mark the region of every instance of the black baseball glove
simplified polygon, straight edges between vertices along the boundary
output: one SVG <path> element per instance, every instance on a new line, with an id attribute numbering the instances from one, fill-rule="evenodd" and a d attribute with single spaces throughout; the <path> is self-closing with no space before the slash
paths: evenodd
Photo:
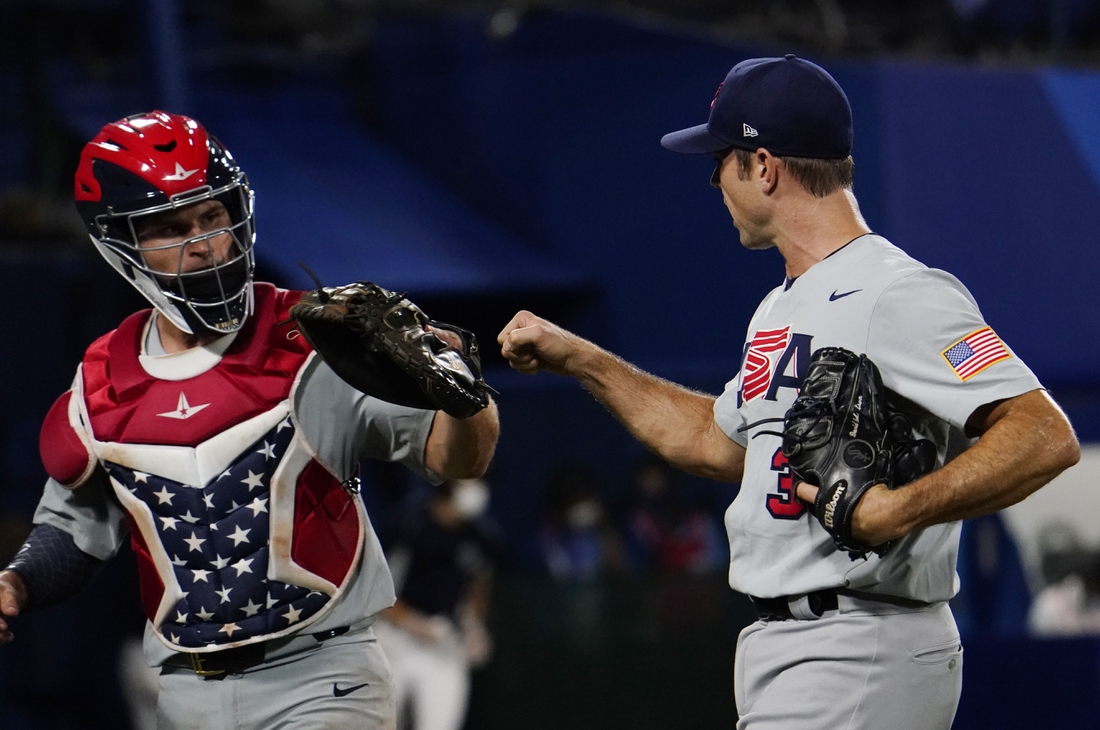
<path id="1" fill-rule="evenodd" d="M 289 311 L 289 316 L 306 339 L 339 377 L 360 391 L 386 401 L 409 407 L 443 411 L 457 418 L 469 417 L 487 406 L 491 389 L 482 378 L 478 345 L 473 333 L 455 326 L 430 320 L 422 310 L 403 296 L 365 280 L 341 287 L 322 287 L 306 293 Z"/>
<path id="2" fill-rule="evenodd" d="M 881 483 L 890 488 L 900 487 L 930 471 L 935 466 L 936 450 L 931 441 L 914 438 L 908 416 L 888 404 L 886 391 L 877 368 L 870 359 L 841 348 L 818 349 L 812 356 L 807 375 L 796 400 L 785 416 L 782 449 L 797 480 L 818 486 L 819 490 L 811 510 L 832 538 L 838 549 L 848 552 L 852 559 L 865 558 L 872 551 L 885 556 L 890 543 L 874 546 L 861 544 L 852 536 L 852 516 L 858 502 L 870 487 Z"/>

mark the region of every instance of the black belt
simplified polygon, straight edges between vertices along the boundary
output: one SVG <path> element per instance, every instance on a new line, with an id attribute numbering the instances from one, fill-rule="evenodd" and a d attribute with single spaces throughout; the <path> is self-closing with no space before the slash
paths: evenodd
<path id="1" fill-rule="evenodd" d="M 795 618 L 789 606 L 791 600 L 795 600 L 798 597 L 760 598 L 749 596 L 755 608 L 758 619 L 766 621 L 781 621 Z M 821 617 L 825 611 L 838 609 L 837 591 L 833 589 L 825 589 L 806 594 L 810 611 L 816 616 Z"/>
<path id="2" fill-rule="evenodd" d="M 843 588 L 825 589 L 806 594 L 809 609 L 815 616 L 820 617 L 827 611 L 838 609 L 838 595 L 842 595 L 863 601 L 888 604 L 904 608 L 916 609 L 925 608 L 933 604 L 916 600 Z M 796 618 L 790 607 L 791 602 L 798 600 L 801 596 L 786 596 L 774 598 L 760 598 L 749 596 L 755 608 L 758 619 L 766 621 L 781 621 Z"/>
<path id="3" fill-rule="evenodd" d="M 188 669 L 208 679 L 222 679 L 228 674 L 236 674 L 264 663 L 268 641 L 207 653 L 181 652 L 165 661 L 165 666 Z M 310 635 L 319 643 L 344 634 L 350 629 L 346 626 Z"/>

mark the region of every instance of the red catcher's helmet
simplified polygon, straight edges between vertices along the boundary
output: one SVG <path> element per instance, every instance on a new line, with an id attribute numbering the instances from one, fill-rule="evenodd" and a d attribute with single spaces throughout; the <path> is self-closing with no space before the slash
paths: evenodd
<path id="1" fill-rule="evenodd" d="M 254 198 L 246 177 L 229 152 L 197 122 L 185 116 L 155 111 L 108 123 L 83 150 L 75 179 L 75 202 L 98 251 L 167 318 L 187 333 L 213 332 L 227 333 L 239 330 L 253 309 Z M 174 273 L 151 269 L 143 254 L 136 234 L 144 217 L 190 206 L 205 200 L 221 201 L 229 213 L 230 226 L 186 239 L 167 248 L 179 250 L 179 265 Z M 197 271 L 184 271 L 184 248 L 202 244 L 210 249 L 211 266 Z M 211 241 L 226 234 L 233 238 L 229 254 L 221 262 L 214 257 Z"/>

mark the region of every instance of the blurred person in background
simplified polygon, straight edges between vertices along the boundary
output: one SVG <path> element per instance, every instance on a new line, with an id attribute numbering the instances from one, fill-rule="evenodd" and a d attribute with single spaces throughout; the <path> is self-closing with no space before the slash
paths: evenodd
<path id="1" fill-rule="evenodd" d="M 532 537 L 532 551 L 535 564 L 559 581 L 589 581 L 601 576 L 609 569 L 617 569 L 621 563 L 621 549 L 609 519 L 595 479 L 587 468 L 572 465 L 564 467 L 551 477 L 546 490 L 542 521 Z"/>
<path id="2" fill-rule="evenodd" d="M 1038 539 L 1044 585 L 1036 595 L 1027 618 L 1028 628 L 1032 635 L 1042 637 L 1100 635 L 1100 551 L 1088 547 L 1076 528 L 1066 522 L 1058 521 L 1046 525 L 1040 530 Z"/>
<path id="3" fill-rule="evenodd" d="M 1091 553 L 1080 568 L 1073 571 L 1060 580 L 1042 588 L 1035 598 L 1028 616 L 1028 628 L 1034 636 L 1071 636 L 1100 635 L 1100 553 Z"/>
<path id="4" fill-rule="evenodd" d="M 493 569 L 500 557 L 501 542 L 497 527 L 486 514 L 491 494 L 487 483 L 482 479 L 451 480 L 434 487 L 428 500 L 405 514 L 386 553 L 394 577 L 397 599 L 394 606 L 384 611 L 375 627 L 379 642 L 391 664 L 399 730 L 458 730 L 465 720 L 470 688 L 470 670 L 489 662 L 493 646 L 486 625 Z"/>
<path id="5" fill-rule="evenodd" d="M 724 569 L 728 562 L 728 545 L 711 516 L 695 506 L 677 477 L 677 473 L 665 461 L 649 453 L 634 467 L 623 528 L 625 561 L 632 570 L 701 574 Z"/>
<path id="6" fill-rule="evenodd" d="M 158 726 L 223 728 L 322 725 L 328 728 L 394 728 L 389 667 L 370 629 L 378 612 L 392 605 L 395 597 L 388 567 L 359 495 L 359 457 L 400 463 L 432 481 L 481 476 L 493 455 L 499 426 L 494 404 L 463 420 L 435 411 L 401 407 L 366 396 L 339 379 L 300 337 L 288 337 L 287 310 L 302 294 L 254 281 L 254 198 L 245 173 L 221 143 L 191 118 L 157 111 L 108 123 L 83 149 L 75 179 L 75 201 L 92 241 L 104 258 L 154 306 L 132 315 L 89 347 L 69 391 L 49 411 L 41 430 L 41 455 L 49 478 L 34 517 L 35 527 L 0 579 L 0 644 L 13 640 L 10 618 L 67 599 L 80 591 L 129 536 L 137 558 L 145 616 L 145 659 L 159 669 Z"/>

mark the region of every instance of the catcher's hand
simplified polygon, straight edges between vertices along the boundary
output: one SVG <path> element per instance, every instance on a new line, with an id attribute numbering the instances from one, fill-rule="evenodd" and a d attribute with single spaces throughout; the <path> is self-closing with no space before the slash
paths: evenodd
<path id="1" fill-rule="evenodd" d="M 810 509 L 832 538 L 838 549 L 847 551 L 852 559 L 865 558 L 872 551 L 885 556 L 891 543 L 864 545 L 852 535 L 852 518 L 856 507 L 867 490 L 879 483 L 892 488 L 901 486 L 930 471 L 935 465 L 936 449 L 930 441 L 914 438 L 911 425 L 906 415 L 890 406 L 878 369 L 870 359 L 841 348 L 821 348 L 813 354 L 807 375 L 799 394 L 784 420 L 782 449 L 797 480 L 820 487 Z"/>
<path id="2" fill-rule="evenodd" d="M 340 287 L 322 287 L 304 294 L 301 300 L 290 308 L 289 315 L 303 335 L 336 374 L 358 390 L 386 401 L 415 408 L 439 409 L 456 418 L 467 418 L 488 406 L 491 389 L 482 378 L 478 345 L 473 333 L 455 326 L 430 320 L 421 309 L 404 297 L 370 282 L 362 281 Z"/>
<path id="3" fill-rule="evenodd" d="M 28 592 L 22 577 L 14 571 L 5 570 L 0 573 L 0 644 L 8 643 L 14 639 L 14 635 L 10 629 L 8 622 L 10 618 L 18 616 L 28 602 Z"/>

